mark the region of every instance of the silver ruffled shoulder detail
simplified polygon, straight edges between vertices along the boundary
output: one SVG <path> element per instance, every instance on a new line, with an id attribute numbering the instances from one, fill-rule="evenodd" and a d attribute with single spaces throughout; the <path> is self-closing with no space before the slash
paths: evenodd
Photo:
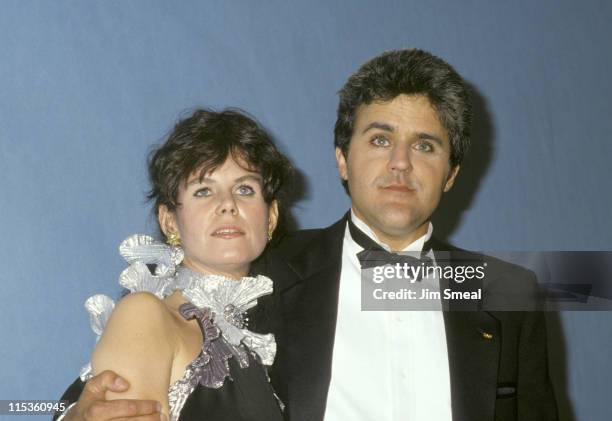
<path id="1" fill-rule="evenodd" d="M 120 244 L 119 249 L 120 255 L 131 265 L 121 273 L 119 280 L 120 285 L 132 292 L 151 292 L 161 299 L 173 293 L 177 288 L 174 276 L 176 272 L 176 268 L 184 258 L 183 250 L 179 247 L 172 246 L 159 242 L 150 236 L 137 234 L 129 237 Z M 152 273 L 148 265 L 154 266 L 154 273 Z"/>
<path id="2" fill-rule="evenodd" d="M 147 235 L 135 234 L 125 239 L 119 246 L 119 251 L 122 257 L 130 264 L 137 262 L 155 265 L 155 276 L 170 276 L 174 275 L 176 267 L 182 262 L 184 255 L 182 248 L 168 245 L 158 241 L 152 237 Z"/>
<path id="3" fill-rule="evenodd" d="M 119 284 L 132 292 L 149 292 L 155 294 L 158 298 L 162 299 L 169 295 L 174 291 L 173 284 L 173 277 L 164 275 L 160 276 L 152 275 L 146 264 L 140 261 L 136 261 L 122 272 L 119 278 Z"/>
<path id="4" fill-rule="evenodd" d="M 258 355 L 263 365 L 272 365 L 276 352 L 276 343 L 273 334 L 261 334 L 252 332 L 245 328 L 245 314 L 247 310 L 257 305 L 257 298 L 272 293 L 272 281 L 267 277 L 260 275 L 256 277 L 244 277 L 239 281 L 216 275 L 201 275 L 182 267 L 177 274 L 177 278 L 189 278 L 188 286 L 183 291 L 183 296 L 200 309 L 210 309 L 213 315 L 214 321 L 221 331 L 222 335 L 230 345 L 237 347 L 242 344 Z"/>

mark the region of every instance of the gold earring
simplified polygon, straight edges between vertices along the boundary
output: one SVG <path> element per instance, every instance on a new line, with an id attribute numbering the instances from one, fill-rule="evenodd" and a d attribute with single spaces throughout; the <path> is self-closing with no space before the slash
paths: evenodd
<path id="1" fill-rule="evenodd" d="M 273 227 L 269 227 L 268 232 L 268 242 L 272 240 L 273 236 L 274 229 Z"/>
<path id="2" fill-rule="evenodd" d="M 173 246 L 177 247 L 181 246 L 181 241 L 180 236 L 178 232 L 170 232 L 167 236 L 166 242 L 170 245 Z"/>

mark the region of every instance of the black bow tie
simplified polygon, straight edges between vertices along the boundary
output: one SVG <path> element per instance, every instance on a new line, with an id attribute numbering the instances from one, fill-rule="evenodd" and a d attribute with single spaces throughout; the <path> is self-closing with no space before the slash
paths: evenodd
<path id="1" fill-rule="evenodd" d="M 433 265 L 433 260 L 425 255 L 432 249 L 429 241 L 425 242 L 419 258 L 408 255 L 402 255 L 388 251 L 383 248 L 362 231 L 354 224 L 349 215 L 348 220 L 349 233 L 355 242 L 364 249 L 356 255 L 360 262 L 362 269 L 366 269 L 385 265 L 398 263 L 402 265 L 406 264 L 409 266 L 429 266 Z"/>

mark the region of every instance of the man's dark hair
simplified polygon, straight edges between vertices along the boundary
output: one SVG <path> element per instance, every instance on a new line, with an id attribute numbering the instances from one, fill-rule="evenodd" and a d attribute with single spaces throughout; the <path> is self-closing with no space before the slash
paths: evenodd
<path id="1" fill-rule="evenodd" d="M 226 109 L 220 112 L 207 109 L 197 109 L 190 116 L 179 121 L 164 144 L 150 153 L 148 166 L 151 188 L 147 196 L 149 200 L 154 200 L 154 207 L 156 215 L 162 204 L 172 211 L 179 205 L 178 196 L 180 184 L 187 182 L 190 175 L 198 171 L 201 178 L 223 164 L 230 155 L 236 162 L 247 170 L 257 172 L 262 176 L 263 184 L 262 194 L 267 204 L 279 199 L 282 185 L 291 172 L 291 166 L 287 158 L 278 150 L 269 134 L 252 118 L 239 109 Z"/>
<path id="2" fill-rule="evenodd" d="M 362 65 L 357 72 L 351 75 L 339 93 L 340 97 L 334 133 L 335 135 L 334 143 L 347 158 L 354 125 L 356 113 L 359 106 L 377 101 L 389 101 L 402 94 L 426 96 L 436 112 L 441 123 L 447 132 L 451 146 L 450 163 L 452 167 L 460 164 L 469 148 L 472 113 L 468 90 L 459 74 L 445 61 L 427 52 L 417 49 L 408 49 L 385 52 Z M 343 184 L 347 190 L 346 180 Z"/>

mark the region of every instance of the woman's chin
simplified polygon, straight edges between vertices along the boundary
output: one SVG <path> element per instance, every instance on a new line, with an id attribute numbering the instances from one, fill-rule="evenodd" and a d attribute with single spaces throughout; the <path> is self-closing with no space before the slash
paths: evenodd
<path id="1" fill-rule="evenodd" d="M 247 260 L 243 258 L 235 256 L 227 256 L 224 258 L 220 258 L 213 261 L 210 260 L 203 262 L 191 260 L 186 260 L 182 263 L 190 269 L 201 273 L 228 276 L 234 278 L 240 278 L 247 275 L 249 271 L 251 260 Z"/>

